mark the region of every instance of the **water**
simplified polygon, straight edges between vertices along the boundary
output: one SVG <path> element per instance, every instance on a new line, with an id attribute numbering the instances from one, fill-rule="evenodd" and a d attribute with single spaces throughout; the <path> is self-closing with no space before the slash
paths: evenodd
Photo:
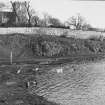
<path id="1" fill-rule="evenodd" d="M 63 73 L 57 73 L 53 70 L 57 68 L 56 67 L 51 70 L 46 74 L 43 76 L 39 77 L 40 81 L 39 88 L 36 90 L 34 90 L 38 95 L 43 96 L 49 100 L 52 101 L 59 103 L 62 105 L 105 105 L 105 61 L 101 61 L 96 63 L 81 64 L 72 66 L 69 64 L 64 66 L 63 69 Z"/>

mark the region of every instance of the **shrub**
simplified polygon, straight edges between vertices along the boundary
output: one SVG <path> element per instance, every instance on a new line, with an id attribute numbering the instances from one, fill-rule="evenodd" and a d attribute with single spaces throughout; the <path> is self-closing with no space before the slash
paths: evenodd
<path id="1" fill-rule="evenodd" d="M 68 33 L 66 30 L 65 32 L 64 32 L 59 36 L 65 38 L 66 38 Z"/>
<path id="2" fill-rule="evenodd" d="M 94 41 L 103 41 L 104 40 L 104 36 L 103 35 L 97 36 L 93 35 L 95 36 L 91 36 L 87 39 Z"/>
<path id="3" fill-rule="evenodd" d="M 53 40 L 54 41 L 44 39 L 44 38 L 40 36 L 41 37 L 39 37 L 36 39 L 31 39 L 33 40 L 29 42 L 31 42 L 30 45 L 32 49 L 34 55 L 43 56 L 51 56 L 60 55 L 63 50 L 63 49 L 62 45 L 58 42 Z"/>
<path id="4" fill-rule="evenodd" d="M 87 41 L 86 40 L 85 45 L 91 52 L 98 53 L 103 52 L 105 47 L 104 45 L 105 44 L 98 41 L 93 41 L 95 42 L 91 41 Z"/>

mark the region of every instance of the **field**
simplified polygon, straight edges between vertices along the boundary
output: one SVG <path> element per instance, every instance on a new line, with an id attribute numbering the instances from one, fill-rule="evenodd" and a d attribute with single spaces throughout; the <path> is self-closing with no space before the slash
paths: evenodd
<path id="1" fill-rule="evenodd" d="M 57 28 L 51 28 L 37 27 L 30 28 L 28 27 L 29 28 L 25 27 L 24 28 L 22 27 L 17 27 L 19 28 L 14 27 L 10 27 L 8 28 L 0 28 L 0 30 L 1 34 L 0 35 L 3 35 L 7 34 L 10 35 L 8 34 L 19 33 L 29 35 L 29 34 L 33 34 L 38 35 L 36 34 L 45 35 L 43 34 L 50 35 L 54 35 L 58 36 L 65 35 L 65 33 L 68 37 L 72 37 L 70 36 L 83 39 L 86 39 L 92 36 L 98 36 L 103 35 L 105 38 L 105 33 L 103 32 L 89 31 L 74 30 L 69 29 Z"/>

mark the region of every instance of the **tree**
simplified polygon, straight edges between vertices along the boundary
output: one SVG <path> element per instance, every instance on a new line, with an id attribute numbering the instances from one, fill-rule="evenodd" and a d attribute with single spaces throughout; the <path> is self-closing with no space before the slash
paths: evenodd
<path id="1" fill-rule="evenodd" d="M 82 30 L 87 31 L 89 31 L 92 27 L 90 24 L 84 23 L 82 27 Z"/>
<path id="2" fill-rule="evenodd" d="M 31 26 L 31 22 L 32 14 L 32 10 L 30 8 L 30 1 L 26 2 L 25 0 L 25 6 L 27 11 L 28 19 L 28 26 Z"/>
<path id="3" fill-rule="evenodd" d="M 74 26 L 75 29 L 78 30 L 82 29 L 83 24 L 84 26 L 85 21 L 83 17 L 79 14 L 75 15 L 77 16 L 73 16 L 66 22 L 70 25 L 68 26 Z"/>
<path id="4" fill-rule="evenodd" d="M 52 26 L 57 27 L 63 26 L 59 19 L 53 17 L 49 17 L 49 22 Z"/>
<path id="5" fill-rule="evenodd" d="M 0 8 L 6 7 L 6 5 L 4 3 L 0 2 Z"/>
<path id="6" fill-rule="evenodd" d="M 16 24 L 23 25 L 27 26 L 25 25 L 31 26 L 31 20 L 33 13 L 33 11 L 30 6 L 30 1 L 23 1 L 25 2 L 15 1 L 13 2 L 11 1 L 13 11 L 15 14 L 17 18 L 16 20 Z"/>
<path id="7" fill-rule="evenodd" d="M 49 19 L 51 16 L 47 13 L 43 13 L 43 18 L 41 22 L 43 26 L 47 27 L 49 24 Z"/>
<path id="8" fill-rule="evenodd" d="M 0 8 L 1 10 L 4 6 L 5 8 L 5 4 L 1 2 L 0 3 Z M 0 14 L 0 27 L 2 23 L 2 14 Z"/>
<path id="9" fill-rule="evenodd" d="M 15 2 L 10 1 L 10 2 L 12 6 L 12 10 L 14 13 L 16 17 L 16 23 L 14 24 L 17 24 L 20 20 L 19 15 L 18 17 L 18 12 L 19 6 L 17 6 L 21 3 L 15 1 Z"/>
<path id="10" fill-rule="evenodd" d="M 53 17 L 47 13 L 43 13 L 43 19 L 41 21 L 41 25 L 45 26 L 46 27 L 50 26 L 57 27 L 63 27 L 64 26 L 59 19 L 58 19 L 54 17 Z"/>
<path id="11" fill-rule="evenodd" d="M 31 21 L 31 25 L 34 26 L 39 26 L 40 18 L 36 15 L 37 16 L 32 16 Z"/>

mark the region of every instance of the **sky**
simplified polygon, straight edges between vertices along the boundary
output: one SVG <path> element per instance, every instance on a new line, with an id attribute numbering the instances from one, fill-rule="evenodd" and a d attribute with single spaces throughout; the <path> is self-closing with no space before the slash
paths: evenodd
<path id="1" fill-rule="evenodd" d="M 63 22 L 67 20 L 72 16 L 76 15 L 78 13 L 85 18 L 87 23 L 89 23 L 94 27 L 101 28 L 105 28 L 105 2 L 104 0 L 98 1 L 92 0 L 94 1 L 88 0 L 90 1 L 81 0 L 83 1 L 76 0 L 78 1 L 74 0 L 30 0 L 31 2 L 31 4 L 32 8 L 40 14 L 41 13 L 47 13 L 54 17 L 58 18 Z M 9 2 L 10 0 L 4 0 L 0 0 L 0 2 L 4 1 L 5 3 L 9 4 Z M 12 0 L 10 1 L 15 1 L 17 0 Z M 25 0 L 20 0 L 20 1 L 24 1 Z M 27 1 L 29 0 L 26 0 Z"/>

